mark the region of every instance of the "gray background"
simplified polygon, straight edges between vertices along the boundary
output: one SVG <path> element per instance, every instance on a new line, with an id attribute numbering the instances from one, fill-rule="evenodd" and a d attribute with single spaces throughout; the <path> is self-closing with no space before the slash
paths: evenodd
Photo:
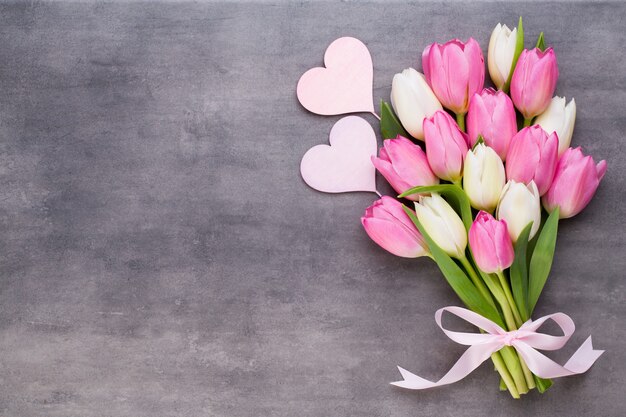
<path id="1" fill-rule="evenodd" d="M 624 4 L 480 4 L 286 3 L 273 4 L 207 3 L 42 3 L 0 4 L 0 416 L 480 416 L 624 415 L 625 352 L 624 233 L 624 147 L 626 86 Z M 545 30 L 547 43 L 555 45 L 560 62 L 559 94 L 577 98 L 578 117 L 574 140 L 598 159 L 608 159 L 609 170 L 593 202 L 583 214 L 562 223 L 553 273 L 540 301 L 537 315 L 560 311 L 570 314 L 579 328 L 569 345 L 552 357 L 564 359 L 590 334 L 606 353 L 586 375 L 562 379 L 543 397 L 535 392 L 516 402 L 497 390 L 498 379 L 488 363 L 457 385 L 421 392 L 402 391 L 386 384 L 398 378 L 396 363 L 428 378 L 438 379 L 464 349 L 445 338 L 432 319 L 436 308 L 459 303 L 432 262 L 392 257 L 367 239 L 358 219 L 375 197 L 371 194 L 324 195 L 308 188 L 299 178 L 299 159 L 312 145 L 326 143 L 329 130 L 339 117 L 321 117 L 306 112 L 295 99 L 295 84 L 304 70 L 321 64 L 325 47 L 334 39 L 347 34 L 362 39 L 371 50 L 375 66 L 374 99 L 387 98 L 393 73 L 416 64 L 425 44 L 474 35 L 485 50 L 492 27 L 500 21 L 513 26 L 521 13 L 530 38 Z"/>

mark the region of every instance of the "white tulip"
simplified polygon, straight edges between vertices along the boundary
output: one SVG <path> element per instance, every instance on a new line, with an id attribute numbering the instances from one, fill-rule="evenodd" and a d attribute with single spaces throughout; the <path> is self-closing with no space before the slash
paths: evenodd
<path id="1" fill-rule="evenodd" d="M 467 232 L 461 219 L 451 206 L 437 193 L 431 193 L 431 196 L 421 196 L 419 202 L 415 203 L 416 214 L 420 222 L 428 234 L 437 245 L 450 256 L 461 259 L 465 257 L 465 249 L 467 245 Z"/>
<path id="2" fill-rule="evenodd" d="M 481 143 L 476 146 L 473 150 L 469 150 L 464 161 L 463 186 L 472 206 L 477 209 L 492 212 L 497 206 L 501 192 L 505 184 L 506 179 L 504 166 L 502 161 L 496 152 L 491 148 Z"/>
<path id="3" fill-rule="evenodd" d="M 394 110 L 404 127 L 414 138 L 424 140 L 423 125 L 424 118 L 431 117 L 437 110 L 441 110 L 442 106 L 425 79 L 424 75 L 412 68 L 408 68 L 399 73 L 394 75 L 392 83 L 391 96 L 391 103 Z"/>
<path id="4" fill-rule="evenodd" d="M 488 48 L 488 68 L 491 79 L 498 89 L 502 89 L 509 77 L 512 65 L 516 46 L 517 32 L 517 28 L 511 30 L 505 25 L 498 23 L 491 35 Z"/>
<path id="5" fill-rule="evenodd" d="M 566 149 L 570 147 L 576 116 L 576 106 L 574 98 L 566 105 L 566 98 L 555 96 L 552 99 L 547 109 L 541 114 L 537 118 L 534 123 L 541 126 L 548 134 L 556 132 L 559 143 L 558 150 L 559 156 L 563 154 Z"/>
<path id="6" fill-rule="evenodd" d="M 523 229 L 532 221 L 533 223 L 529 237 L 529 239 L 535 236 L 539 228 L 541 219 L 541 209 L 539 192 L 533 180 L 528 185 L 510 180 L 503 190 L 497 209 L 496 217 L 500 220 L 506 221 L 509 234 L 513 242 L 516 242 Z"/>

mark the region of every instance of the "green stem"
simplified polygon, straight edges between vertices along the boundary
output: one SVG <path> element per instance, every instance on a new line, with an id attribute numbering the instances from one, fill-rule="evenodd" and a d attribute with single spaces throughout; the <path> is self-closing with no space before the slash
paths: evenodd
<path id="1" fill-rule="evenodd" d="M 504 316 L 506 326 L 508 330 L 513 330 L 517 329 L 517 325 L 513 314 L 503 291 L 495 278 L 491 275 L 480 273 L 489 290 L 500 306 L 500 308 Z"/>
<path id="2" fill-rule="evenodd" d="M 521 397 L 518 391 L 514 381 L 511 376 L 499 352 L 496 352 L 491 355 L 491 358 L 497 370 L 513 398 L 518 399 Z"/>
<path id="3" fill-rule="evenodd" d="M 493 304 L 493 298 L 499 303 L 507 326 L 509 330 L 516 330 L 518 326 L 504 291 L 498 284 L 494 277 L 486 274 L 482 274 L 484 281 L 478 276 L 474 268 L 466 256 L 459 259 L 473 282 L 486 300 Z M 529 387 L 534 388 L 535 384 L 532 375 L 521 358 L 519 358 L 516 352 L 513 348 L 507 346 L 501 350 L 503 359 L 510 374 L 515 382 L 518 393 L 522 394 L 528 392 Z M 485 285 L 486 282 L 489 290 Z"/>
<path id="4" fill-rule="evenodd" d="M 460 130 L 464 132 L 465 132 L 465 114 L 459 114 L 456 114 L 456 120 Z"/>
<path id="5" fill-rule="evenodd" d="M 532 118 L 526 119 L 525 117 L 524 122 L 523 126 L 525 127 L 529 127 L 530 126 L 532 122 Z"/>
<path id="6" fill-rule="evenodd" d="M 517 328 L 516 322 L 514 316 L 511 311 L 511 310 L 505 301 L 504 304 L 501 304 L 501 308 L 505 317 L 505 321 L 507 325 L 507 327 L 509 331 L 516 330 Z"/>
<path id="7" fill-rule="evenodd" d="M 535 375 L 534 377 L 538 391 L 541 393 L 543 393 L 553 385 L 553 384 L 552 380 L 548 379 L 544 379 L 539 377 Z"/>
<path id="8" fill-rule="evenodd" d="M 522 321 L 513 298 L 508 282 L 501 271 L 495 274 L 498 276 L 506 301 L 509 305 L 501 305 L 506 318 L 507 309 L 515 317 L 515 321 L 512 323 L 507 319 L 507 325 L 510 330 L 515 330 L 521 326 Z M 519 362 L 527 385 L 530 390 L 536 387 L 535 381 L 533 375 L 521 357 L 519 357 Z"/>
<path id="9" fill-rule="evenodd" d="M 504 291 L 504 294 L 509 305 L 513 315 L 514 315 L 516 324 L 516 328 L 522 325 L 523 322 L 520 315 L 513 297 L 510 287 L 507 280 L 502 271 L 499 271 L 495 273 L 498 276 L 501 286 Z"/>
<path id="10" fill-rule="evenodd" d="M 519 392 L 522 394 L 535 387 L 535 385 L 533 377 L 522 358 L 518 356 L 517 352 L 512 348 L 507 346 L 503 348 L 502 355 L 506 363 L 508 368 L 515 379 Z M 502 309 L 509 330 L 513 330 L 517 329 L 513 316 L 509 307 L 504 305 Z"/>
<path id="11" fill-rule="evenodd" d="M 529 389 L 532 389 L 536 387 L 535 380 L 534 376 L 525 363 L 525 361 L 518 355 L 520 363 L 527 385 Z"/>
<path id="12" fill-rule="evenodd" d="M 519 393 L 524 394 L 528 392 L 528 387 L 525 376 L 522 370 L 521 362 L 515 350 L 510 346 L 505 346 L 498 352 L 500 352 L 505 363 L 510 373 L 514 380 Z"/>
<path id="13" fill-rule="evenodd" d="M 464 267 L 468 273 L 472 281 L 486 301 L 490 303 L 494 307 L 496 306 L 491 295 L 485 284 L 478 276 L 466 256 L 462 256 L 459 260 Z"/>
<path id="14" fill-rule="evenodd" d="M 507 301 L 505 296 L 496 279 L 491 275 L 481 273 L 484 281 L 496 300 L 500 306 L 505 319 L 506 326 L 509 330 L 513 330 L 517 328 L 515 320 Z"/>

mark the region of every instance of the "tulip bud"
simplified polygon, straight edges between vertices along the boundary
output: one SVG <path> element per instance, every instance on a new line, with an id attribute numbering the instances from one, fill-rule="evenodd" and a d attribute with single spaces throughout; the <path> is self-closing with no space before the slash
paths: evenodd
<path id="1" fill-rule="evenodd" d="M 433 172 L 440 178 L 448 181 L 457 182 L 461 179 L 463 166 L 463 160 L 468 150 L 467 141 L 467 136 L 461 131 L 456 123 L 449 114 L 442 110 L 435 113 L 432 117 L 424 120 L 423 128 L 425 137 L 426 153 L 429 164 Z"/>
<path id="2" fill-rule="evenodd" d="M 427 246 L 423 238 L 411 220 L 403 209 L 402 204 L 396 200 L 388 196 L 384 196 L 366 209 L 365 214 L 361 219 L 362 224 L 370 238 L 384 249 L 397 256 L 409 258 L 415 258 L 428 255 Z"/>
<path id="3" fill-rule="evenodd" d="M 416 213 L 418 219 L 424 228 L 426 232 L 439 247 L 450 256 L 461 259 L 465 257 L 465 249 L 467 245 L 467 234 L 463 222 L 451 206 L 437 193 L 433 193 L 429 196 L 421 196 L 419 202 L 415 203 Z"/>
<path id="4" fill-rule="evenodd" d="M 416 139 L 424 139 L 422 127 L 424 118 L 432 116 L 438 110 L 442 109 L 441 105 L 425 79 L 424 75 L 412 68 L 408 68 L 397 74 L 393 77 L 391 93 L 391 103 L 393 108 L 404 128 Z"/>
<path id="5" fill-rule="evenodd" d="M 470 147 L 474 145 L 478 139 L 479 135 L 482 136 L 486 144 L 495 150 L 502 160 L 505 160 L 511 138 L 517 133 L 517 126 L 515 110 L 512 102 L 508 95 L 501 91 L 496 92 L 494 89 L 485 89 L 479 94 L 474 94 L 471 99 L 467 116 L 467 130 L 470 143 Z"/>
<path id="6" fill-rule="evenodd" d="M 495 86 L 500 90 L 502 89 L 509 77 L 513 62 L 516 47 L 517 33 L 517 28 L 511 30 L 505 25 L 498 23 L 491 35 L 488 48 L 488 67 L 490 76 Z"/>
<path id="7" fill-rule="evenodd" d="M 525 119 L 529 120 L 543 112 L 547 108 L 554 93 L 559 73 L 556 55 L 551 47 L 542 52 L 538 47 L 531 50 L 524 50 L 521 54 L 517 62 L 511 81 L 511 97 L 516 108 L 521 112 Z"/>
<path id="8" fill-rule="evenodd" d="M 502 161 L 496 152 L 491 148 L 481 143 L 467 153 L 464 164 L 463 187 L 470 200 L 471 205 L 477 209 L 492 212 L 497 205 L 500 194 L 505 183 L 505 171 Z"/>
<path id="9" fill-rule="evenodd" d="M 507 179 L 527 184 L 534 180 L 540 195 L 545 194 L 550 186 L 553 180 L 558 158 L 557 152 L 558 148 L 558 138 L 554 132 L 550 136 L 540 127 L 536 125 L 521 129 L 512 139 L 507 157 L 506 170 Z"/>
<path id="10" fill-rule="evenodd" d="M 426 155 L 423 150 L 408 139 L 399 136 L 395 139 L 388 139 L 383 142 L 384 147 L 380 149 L 379 157 L 372 156 L 371 159 L 373 164 L 396 191 L 400 194 L 407 190 L 416 186 L 425 186 L 438 184 L 439 180 L 432 171 L 428 163 Z M 406 197 L 414 200 L 418 200 L 418 195 L 413 195 Z"/>
<path id="11" fill-rule="evenodd" d="M 466 44 L 457 39 L 449 41 L 443 45 L 434 43 L 426 48 L 422 55 L 422 62 L 425 76 L 437 97 L 443 106 L 458 114 L 464 114 L 468 111 L 469 100 L 473 94 L 482 91 L 485 73 L 484 60 L 480 46 L 476 40 L 470 37 Z"/>
<path id="12" fill-rule="evenodd" d="M 498 206 L 496 216 L 500 220 L 506 220 L 508 231 L 512 241 L 516 242 L 520 234 L 527 225 L 532 222 L 529 240 L 536 234 L 539 228 L 541 220 L 541 214 L 540 197 L 536 185 L 533 180 L 527 185 L 511 180 L 504 187 Z"/>
<path id="13" fill-rule="evenodd" d="M 469 231 L 469 244 L 475 261 L 480 270 L 486 273 L 492 273 L 501 272 L 512 265 L 514 258 L 514 251 L 505 220 L 496 220 L 491 214 L 481 211 L 477 216 Z"/>
<path id="14" fill-rule="evenodd" d="M 576 148 L 568 148 L 561 157 L 558 162 L 554 179 L 550 188 L 543 198 L 543 207 L 551 213 L 558 205 L 559 209 L 559 218 L 569 218 L 579 213 L 589 203 L 606 171 L 607 167 L 606 161 L 602 160 L 596 165 L 592 157 L 584 155 L 580 147 Z"/>
<path id="15" fill-rule="evenodd" d="M 558 139 L 558 153 L 560 157 L 569 147 L 571 142 L 576 116 L 576 106 L 574 98 L 566 105 L 566 101 L 564 97 L 553 97 L 547 109 L 537 117 L 534 123 L 542 127 L 548 133 L 556 132 Z"/>

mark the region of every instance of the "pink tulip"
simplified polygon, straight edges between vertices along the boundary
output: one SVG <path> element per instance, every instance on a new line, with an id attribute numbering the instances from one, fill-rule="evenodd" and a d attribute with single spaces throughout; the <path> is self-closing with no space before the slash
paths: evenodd
<path id="1" fill-rule="evenodd" d="M 538 125 L 528 127 L 524 128 L 515 135 L 511 141 L 507 156 L 506 169 L 507 180 L 513 180 L 527 184 L 534 180 L 540 195 L 546 194 L 553 180 L 558 158 L 558 138 L 555 132 L 549 135 Z"/>
<path id="2" fill-rule="evenodd" d="M 472 253 L 478 267 L 485 273 L 492 273 L 501 272 L 512 265 L 514 258 L 514 251 L 512 242 L 507 229 L 506 221 L 502 220 L 496 220 L 493 216 L 486 212 L 480 211 L 469 230 L 469 242 Z"/>
<path id="3" fill-rule="evenodd" d="M 383 142 L 384 147 L 380 149 L 379 157 L 372 156 L 372 163 L 398 193 L 402 193 L 415 186 L 425 186 L 438 184 L 439 180 L 432 171 L 428 163 L 426 155 L 422 149 L 404 137 L 399 136 L 395 139 L 388 139 Z M 412 200 L 417 201 L 420 196 L 416 194 L 406 197 Z"/>
<path id="4" fill-rule="evenodd" d="M 550 188 L 542 199 L 544 208 L 551 213 L 558 205 L 560 209 L 560 218 L 569 218 L 579 213 L 590 201 L 607 169 L 607 163 L 603 160 L 596 165 L 592 157 L 584 155 L 580 147 L 576 148 L 568 148 L 558 161 L 555 177 Z"/>
<path id="5" fill-rule="evenodd" d="M 528 120 L 542 113 L 549 105 L 554 94 L 559 73 L 556 56 L 551 47 L 543 51 L 536 48 L 532 50 L 524 50 L 521 54 L 518 60 L 512 77 L 510 90 L 512 99 L 515 106 L 522 114 L 524 118 Z"/>
<path id="6" fill-rule="evenodd" d="M 466 44 L 457 39 L 449 41 L 443 45 L 434 43 L 426 48 L 422 55 L 422 63 L 425 76 L 435 94 L 443 106 L 458 114 L 464 114 L 468 111 L 469 100 L 473 94 L 482 91 L 485 75 L 484 60 L 480 46 L 476 40 L 469 38 Z"/>
<path id="7" fill-rule="evenodd" d="M 431 118 L 424 119 L 423 126 L 426 148 L 426 153 L 429 164 L 433 172 L 440 178 L 448 181 L 457 182 L 461 179 L 463 171 L 463 161 L 468 150 L 467 139 L 467 135 L 461 131 L 456 123 L 448 113 L 442 110 L 438 110 Z"/>
<path id="8" fill-rule="evenodd" d="M 365 214 L 361 219 L 362 224 L 370 238 L 384 249 L 397 256 L 409 258 L 414 258 L 427 255 L 429 254 L 426 244 L 423 238 L 403 209 L 402 204 L 396 200 L 388 196 L 384 196 L 366 209 Z"/>
<path id="9" fill-rule="evenodd" d="M 517 131 L 517 127 L 515 110 L 512 102 L 508 95 L 501 91 L 496 92 L 493 88 L 483 89 L 480 94 L 474 94 L 470 100 L 469 108 L 467 116 L 467 130 L 470 142 L 470 146 L 474 146 L 480 134 L 487 145 L 495 150 L 502 160 L 505 160 L 508 150 L 510 141 Z"/>

